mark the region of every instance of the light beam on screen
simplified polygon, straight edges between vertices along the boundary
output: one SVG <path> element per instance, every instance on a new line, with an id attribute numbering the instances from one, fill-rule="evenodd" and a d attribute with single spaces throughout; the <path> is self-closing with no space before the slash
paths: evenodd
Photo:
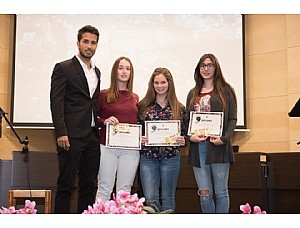
<path id="1" fill-rule="evenodd" d="M 14 126 L 51 126 L 52 122 L 50 110 L 50 83 L 52 71 L 55 63 L 71 58 L 78 52 L 76 44 L 78 29 L 87 24 L 95 26 L 101 32 L 97 51 L 93 58 L 102 73 L 101 84 L 101 89 L 108 88 L 111 68 L 114 61 L 121 56 L 128 56 L 133 63 L 135 73 L 134 84 L 134 90 L 142 99 L 147 89 L 148 80 L 156 67 L 165 67 L 169 69 L 174 77 L 177 95 L 180 101 L 185 105 L 187 93 L 194 85 L 193 73 L 199 58 L 205 53 L 212 53 L 216 55 L 220 62 L 224 76 L 229 83 L 234 87 L 238 98 L 238 127 L 245 128 L 244 80 L 243 25 L 242 15 L 218 14 L 213 15 L 185 14 L 170 14 L 166 15 L 160 14 L 131 14 L 63 15 L 51 15 L 25 14 L 16 16 L 15 67 L 12 113 L 12 122 Z"/>

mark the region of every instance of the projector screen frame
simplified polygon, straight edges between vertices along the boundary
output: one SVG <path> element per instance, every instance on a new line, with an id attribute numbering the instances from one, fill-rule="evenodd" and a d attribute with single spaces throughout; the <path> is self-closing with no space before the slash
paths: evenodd
<path id="1" fill-rule="evenodd" d="M 12 125 L 17 128 L 25 128 L 31 129 L 29 128 L 38 129 L 53 129 L 53 124 L 51 123 L 27 122 L 21 122 L 15 121 L 14 115 L 15 109 L 14 111 L 15 99 L 15 83 L 16 77 L 15 79 L 16 57 L 16 49 L 17 43 L 16 45 L 17 33 L 17 16 L 19 15 L 15 15 L 14 26 L 14 39 L 13 62 L 13 69 L 12 92 L 11 99 L 12 103 L 11 108 L 11 113 L 10 117 Z M 245 19 L 243 14 L 241 14 L 242 26 L 242 61 L 242 81 L 243 79 L 242 86 L 243 87 L 242 91 L 243 94 L 241 99 L 243 99 L 243 107 L 238 107 L 238 109 L 242 109 L 243 114 L 243 118 L 242 125 L 238 125 L 237 124 L 236 129 L 247 129 L 246 116 L 246 96 L 245 73 Z M 76 37 L 73 37 L 74 41 L 74 47 L 75 45 Z M 192 60 L 196 63 L 193 65 L 196 65 L 197 59 Z M 100 33 L 100 45 L 101 43 L 101 31 Z M 49 72 L 49 76 L 50 78 L 52 72 Z M 150 74 L 153 72 L 149 72 L 149 76 L 150 78 Z M 102 86 L 101 89 L 105 89 Z M 172 68 L 171 70 L 170 68 L 171 72 L 172 74 Z M 59 62 L 59 59 L 56 61 Z M 221 67 L 223 68 L 222 65 L 221 63 Z M 135 78 L 137 77 L 135 74 Z M 226 76 L 225 74 L 225 78 L 226 80 Z M 140 95 L 140 99 L 142 98 Z M 50 107 L 49 105 L 49 109 L 50 111 Z M 184 101 L 183 104 L 185 105 Z M 74 55 L 76 54 L 75 52 Z M 101 66 L 100 69 L 101 71 Z M 145 82 L 146 83 L 149 81 Z"/>

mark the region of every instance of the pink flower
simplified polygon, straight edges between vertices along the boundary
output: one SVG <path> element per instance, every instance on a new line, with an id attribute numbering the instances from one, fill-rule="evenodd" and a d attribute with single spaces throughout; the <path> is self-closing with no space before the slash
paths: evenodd
<path id="1" fill-rule="evenodd" d="M 242 212 L 242 214 L 251 214 L 251 205 L 250 207 L 249 203 L 244 204 L 246 205 L 240 205 L 240 209 Z"/>
<path id="2" fill-rule="evenodd" d="M 18 210 L 20 211 L 16 212 L 19 214 L 36 214 L 37 210 L 35 209 L 36 203 L 35 201 L 26 200 L 25 203 L 25 207 Z"/>
<path id="3" fill-rule="evenodd" d="M 89 206 L 88 209 L 83 212 L 83 214 L 146 214 L 143 203 L 146 199 L 144 198 L 139 199 L 137 194 L 136 193 L 132 195 L 128 192 L 122 190 L 117 193 L 117 195 L 113 194 L 113 199 L 104 203 L 101 199 L 97 200 L 93 206 Z"/>
<path id="4" fill-rule="evenodd" d="M 0 210 L 0 214 L 36 214 L 37 210 L 35 209 L 36 203 L 35 201 L 26 200 L 25 203 L 25 207 L 18 210 L 16 210 L 14 206 L 8 208 L 8 209 L 3 207 Z"/>
<path id="5" fill-rule="evenodd" d="M 249 203 L 244 204 L 246 205 L 240 205 L 240 209 L 242 212 L 242 214 L 251 214 L 252 210 L 251 212 L 251 207 Z M 261 208 L 258 206 L 254 206 L 253 210 L 253 214 L 266 214 L 266 211 L 261 211 Z"/>
<path id="6" fill-rule="evenodd" d="M 14 206 L 8 208 L 2 207 L 2 209 L 0 209 L 0 214 L 16 214 L 16 210 Z"/>
<path id="7" fill-rule="evenodd" d="M 253 214 L 266 214 L 266 211 L 261 211 L 261 208 L 258 206 L 254 206 Z"/>

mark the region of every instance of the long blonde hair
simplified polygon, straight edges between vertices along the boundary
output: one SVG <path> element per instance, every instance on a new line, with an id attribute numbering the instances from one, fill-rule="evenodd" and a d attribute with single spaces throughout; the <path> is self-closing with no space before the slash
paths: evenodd
<path id="1" fill-rule="evenodd" d="M 127 88 L 130 94 L 130 97 L 132 97 L 133 87 L 134 72 L 133 65 L 130 59 L 127 57 L 121 56 L 123 57 L 119 57 L 114 63 L 111 72 L 110 84 L 110 88 L 107 89 L 107 103 L 114 103 L 117 99 L 119 95 L 119 90 L 117 81 L 118 75 L 118 70 L 119 64 L 121 60 L 125 60 L 129 62 L 130 66 L 130 77 L 127 83 Z"/>
<path id="2" fill-rule="evenodd" d="M 145 114 L 153 103 L 155 102 L 156 98 L 156 93 L 154 87 L 154 82 L 155 76 L 161 74 L 165 76 L 168 82 L 168 89 L 166 98 L 170 104 L 173 114 L 173 118 L 176 119 L 180 119 L 181 111 L 181 103 L 178 101 L 175 90 L 175 87 L 172 75 L 168 69 L 164 68 L 156 68 L 153 73 L 148 83 L 148 89 L 145 96 L 139 103 L 139 104 L 138 108 L 140 113 L 144 116 L 146 115 Z"/>

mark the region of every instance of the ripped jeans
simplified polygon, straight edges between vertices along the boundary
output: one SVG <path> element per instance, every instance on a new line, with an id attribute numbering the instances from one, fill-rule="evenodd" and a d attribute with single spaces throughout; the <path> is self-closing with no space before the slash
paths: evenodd
<path id="1" fill-rule="evenodd" d="M 200 160 L 200 164 L 201 168 L 193 166 L 193 170 L 198 188 L 198 193 L 200 197 L 200 201 L 201 207 L 203 213 L 228 213 L 229 209 L 229 203 L 228 182 L 230 163 L 219 163 L 205 164 L 207 147 L 207 142 L 198 143 L 198 149 Z M 216 204 L 215 205 L 214 198 L 215 193 Z M 212 189 L 214 185 L 214 190 Z"/>
<path id="2" fill-rule="evenodd" d="M 169 159 L 164 159 L 162 154 L 162 160 L 156 160 L 147 157 L 141 153 L 140 162 L 140 174 L 143 191 L 146 201 L 146 205 L 155 204 L 160 211 L 172 209 L 174 214 L 176 205 L 175 198 L 176 188 L 180 170 L 181 164 L 181 155 L 179 154 L 176 156 Z M 160 186 L 161 188 L 161 201 L 159 196 L 160 194 Z"/>

